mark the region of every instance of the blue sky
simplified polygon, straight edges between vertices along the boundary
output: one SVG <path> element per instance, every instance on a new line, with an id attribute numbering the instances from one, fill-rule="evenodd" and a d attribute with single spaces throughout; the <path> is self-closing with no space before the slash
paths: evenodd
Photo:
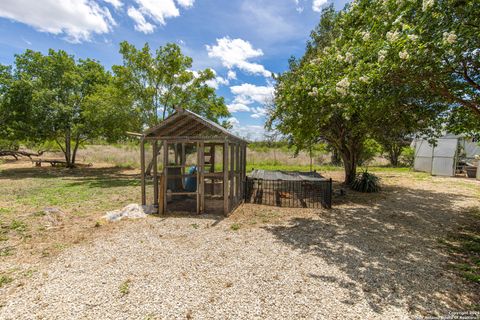
<path id="1" fill-rule="evenodd" d="M 217 88 L 217 94 L 224 96 L 231 112 L 235 132 L 252 139 L 261 138 L 265 119 L 262 105 L 272 94 L 270 72 L 278 73 L 286 70 L 289 57 L 302 55 L 310 32 L 319 21 L 320 10 L 333 1 L 321 0 L 62 0 L 1 0 L 0 5 L 0 64 L 12 64 L 14 54 L 30 49 L 46 52 L 49 48 L 63 49 L 79 58 L 95 58 L 108 67 L 122 62 L 117 48 L 120 41 L 126 40 L 140 47 L 147 41 L 153 49 L 168 42 L 178 42 L 185 54 L 193 58 L 193 71 L 212 67 L 218 78 L 210 84 Z M 334 0 L 335 9 L 342 9 L 346 0 Z"/>

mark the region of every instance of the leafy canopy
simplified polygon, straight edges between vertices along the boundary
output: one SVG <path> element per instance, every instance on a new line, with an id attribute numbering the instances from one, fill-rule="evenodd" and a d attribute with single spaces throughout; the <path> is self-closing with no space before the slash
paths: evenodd
<path id="1" fill-rule="evenodd" d="M 173 43 L 169 43 L 159 48 L 153 54 L 147 42 L 140 50 L 127 42 L 122 42 L 119 47 L 123 58 L 123 65 L 113 66 L 113 70 L 122 91 L 130 94 L 133 105 L 141 111 L 143 123 L 147 126 L 153 126 L 173 112 L 175 107 L 180 107 L 191 110 L 215 121 L 222 117 L 228 117 L 229 113 L 222 97 L 216 96 L 215 89 L 207 84 L 215 79 L 215 73 L 210 69 L 195 72 L 190 70 L 192 66 L 192 58 L 183 55 L 179 46 Z"/>

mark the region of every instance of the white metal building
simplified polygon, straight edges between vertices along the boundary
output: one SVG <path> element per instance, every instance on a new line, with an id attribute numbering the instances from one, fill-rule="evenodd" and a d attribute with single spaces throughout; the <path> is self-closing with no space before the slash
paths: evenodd
<path id="1" fill-rule="evenodd" d="M 439 138 L 438 138 L 435 145 L 431 145 L 426 139 L 416 139 L 412 142 L 412 146 L 415 150 L 414 169 L 419 171 L 428 172 L 433 175 L 446 176 L 454 176 L 457 163 L 460 155 L 459 150 L 462 154 L 462 158 L 469 162 L 475 161 L 475 155 L 480 155 L 480 146 L 477 141 L 459 135 L 447 134 Z"/>

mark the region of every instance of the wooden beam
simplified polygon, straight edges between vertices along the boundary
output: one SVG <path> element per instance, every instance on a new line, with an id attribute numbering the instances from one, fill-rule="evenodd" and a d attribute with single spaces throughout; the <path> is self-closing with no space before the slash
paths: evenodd
<path id="1" fill-rule="evenodd" d="M 210 172 L 215 172 L 215 145 L 213 144 L 214 145 L 210 145 L 210 162 L 211 166 L 210 168 Z"/>
<path id="2" fill-rule="evenodd" d="M 199 191 L 200 173 L 200 169 L 199 165 L 200 161 L 200 155 L 199 148 L 200 142 L 197 142 L 196 145 L 197 153 L 197 157 L 196 162 L 197 168 L 196 177 L 197 175 L 196 184 L 196 213 L 199 214 L 200 214 L 200 196 Z"/>
<path id="3" fill-rule="evenodd" d="M 181 165 L 182 165 L 181 169 L 181 173 L 184 174 L 186 173 L 185 167 L 186 165 L 186 159 L 185 148 L 185 144 L 183 141 L 181 144 Z M 185 187 L 185 179 L 182 179 L 182 185 L 184 189 Z"/>
<path id="4" fill-rule="evenodd" d="M 184 117 L 179 119 L 170 126 L 165 128 L 164 129 L 165 132 L 162 132 L 161 135 L 166 136 L 173 134 L 175 134 L 180 130 L 185 127 L 187 127 L 191 125 L 191 119 L 187 118 L 189 117 Z"/>
<path id="5" fill-rule="evenodd" d="M 140 133 L 132 132 L 127 131 L 126 134 L 131 136 L 143 138 L 144 136 L 144 135 Z"/>
<path id="6" fill-rule="evenodd" d="M 230 158 L 231 156 L 230 163 L 230 172 L 229 177 L 230 181 L 230 207 L 231 209 L 235 205 L 234 198 L 235 187 L 234 183 L 235 181 L 234 177 L 234 173 L 235 167 L 234 169 L 235 163 L 235 144 L 232 143 L 230 146 Z"/>
<path id="7" fill-rule="evenodd" d="M 158 166 L 157 157 L 158 151 L 157 153 L 158 147 L 158 142 L 154 140 L 153 145 L 153 159 L 152 157 L 153 165 L 153 174 L 154 194 L 154 205 L 157 209 L 158 208 L 159 200 L 158 202 L 159 194 L 158 171 Z"/>
<path id="8" fill-rule="evenodd" d="M 167 140 L 170 142 L 177 142 L 194 143 L 200 141 L 202 141 L 206 143 L 215 143 L 222 144 L 222 146 L 226 139 L 224 137 L 218 136 L 164 136 L 160 137 L 147 137 L 144 139 L 148 141 L 163 140 Z"/>
<path id="9" fill-rule="evenodd" d="M 228 149 L 229 145 L 228 142 L 224 142 L 223 151 L 223 196 L 224 204 L 223 202 L 224 211 L 224 215 L 228 217 L 229 209 L 229 202 L 228 187 L 229 189 L 228 182 L 228 153 Z"/>
<path id="10" fill-rule="evenodd" d="M 142 137 L 140 145 L 140 152 L 141 172 L 141 197 L 142 205 L 146 205 L 146 191 L 145 172 L 145 141 Z"/>
<path id="11" fill-rule="evenodd" d="M 243 172 L 242 177 L 243 192 L 242 193 L 242 199 L 245 199 L 246 187 L 245 189 L 246 185 L 245 184 L 247 180 L 246 181 L 247 170 L 246 165 L 247 167 L 247 145 L 245 144 L 242 146 L 243 150 L 243 155 L 242 172 Z"/>
<path id="12" fill-rule="evenodd" d="M 167 199 L 168 179 L 168 167 L 167 169 L 168 161 L 168 141 L 164 140 L 162 144 L 164 153 L 163 156 L 163 178 L 164 176 L 163 183 L 163 188 L 164 192 L 162 196 L 163 196 L 163 211 L 161 212 L 166 213 L 167 211 Z"/>
<path id="13" fill-rule="evenodd" d="M 239 197 L 240 191 L 240 159 L 241 149 L 239 144 L 236 144 L 235 164 L 235 178 L 236 176 L 235 183 L 235 195 L 236 203 L 238 203 L 240 199 L 240 195 Z"/>
<path id="14" fill-rule="evenodd" d="M 199 145 L 200 162 L 199 163 L 199 187 L 200 209 L 200 213 L 203 213 L 204 211 L 205 194 L 204 189 L 204 170 L 205 166 L 204 161 L 205 158 L 204 153 L 204 149 L 205 147 L 203 142 L 200 142 Z"/>
<path id="15" fill-rule="evenodd" d="M 196 124 L 194 125 L 193 125 L 189 128 L 183 128 L 182 130 L 178 130 L 177 133 L 179 135 L 187 135 L 192 137 L 195 136 L 204 131 L 206 131 L 207 127 L 206 129 L 202 124 Z"/>
<path id="16" fill-rule="evenodd" d="M 157 125 L 151 128 L 150 128 L 144 132 L 145 135 L 149 135 L 162 128 L 169 124 L 170 122 L 174 122 L 177 118 L 183 115 L 183 113 L 175 113 L 170 116 Z"/>

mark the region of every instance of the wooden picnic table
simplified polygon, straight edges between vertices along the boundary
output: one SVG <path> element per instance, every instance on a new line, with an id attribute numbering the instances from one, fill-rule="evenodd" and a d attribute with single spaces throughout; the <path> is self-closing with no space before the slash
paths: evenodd
<path id="1" fill-rule="evenodd" d="M 48 159 L 34 159 L 33 158 L 32 163 L 34 163 L 36 167 L 41 167 L 42 165 L 42 163 L 48 163 L 53 167 L 60 165 L 66 165 L 66 161 L 62 160 Z"/>

